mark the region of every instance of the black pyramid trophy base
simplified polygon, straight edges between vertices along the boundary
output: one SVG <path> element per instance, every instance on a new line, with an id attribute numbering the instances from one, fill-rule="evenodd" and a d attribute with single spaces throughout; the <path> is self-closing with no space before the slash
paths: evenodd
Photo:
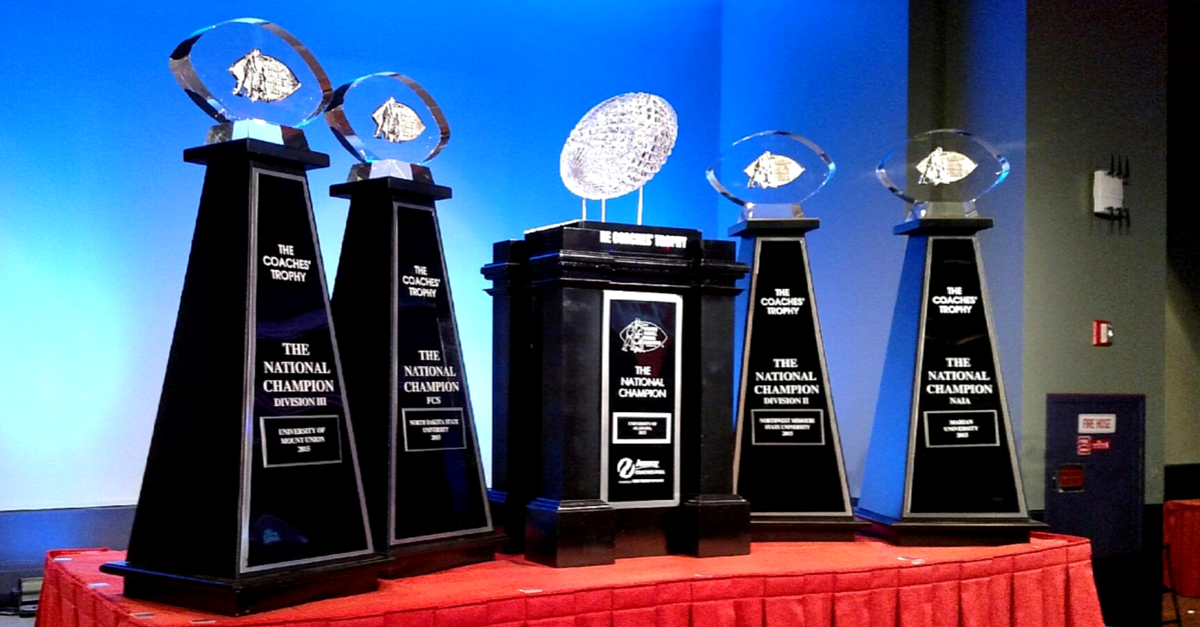
<path id="1" fill-rule="evenodd" d="M 449 284 L 435 202 L 452 197 L 450 188 L 390 176 L 333 185 L 331 195 L 351 200 L 332 304 L 346 374 L 347 388 L 354 404 L 354 421 L 375 545 L 391 559 L 379 572 L 385 578 L 413 576 L 494 559 L 495 549 L 506 538 L 492 528 Z"/>
<path id="2" fill-rule="evenodd" d="M 439 540 L 430 540 L 417 544 L 395 546 L 387 552 L 388 560 L 378 572 L 380 578 L 389 579 L 418 576 L 467 565 L 491 561 L 495 559 L 496 554 L 507 538 L 504 534 L 496 531 L 490 531 L 482 533 Z"/>
<path id="3" fill-rule="evenodd" d="M 859 507 L 855 513 L 870 523 L 864 532 L 898 546 L 999 546 L 1029 542 L 1031 531 L 1048 529 L 1047 525 L 1030 519 L 1006 519 L 991 521 L 982 521 L 975 519 L 902 520 L 889 518 Z"/>
<path id="4" fill-rule="evenodd" d="M 739 312 L 746 312 L 746 330 L 738 408 L 737 476 L 734 489 L 751 504 L 751 536 L 757 542 L 853 541 L 856 533 L 870 524 L 856 519 L 852 513 L 837 423 L 832 402 L 805 236 L 820 226 L 817 218 L 745 220 L 731 227 L 728 234 L 742 238 L 740 261 L 751 267 L 745 291 L 738 299 Z"/>
<path id="5" fill-rule="evenodd" d="M 897 544 L 912 546 L 998 545 L 1028 542 L 1031 530 L 1045 527 L 1028 517 L 996 345 L 977 234 L 993 225 L 991 218 L 937 218 L 908 221 L 893 231 L 908 238 L 860 500 L 855 513 L 873 523 L 869 533 Z"/>
<path id="6" fill-rule="evenodd" d="M 378 590 L 379 569 L 389 561 L 384 556 L 374 556 L 366 560 L 357 560 L 352 564 L 329 564 L 279 573 L 230 579 L 178 575 L 138 568 L 123 561 L 104 564 L 101 572 L 122 576 L 124 580 L 123 594 L 126 598 L 145 600 L 231 616 L 243 616 L 322 600 L 368 593 Z"/>
<path id="7" fill-rule="evenodd" d="M 243 615 L 317 600 L 370 592 L 378 588 L 376 573 L 384 559 L 375 554 L 368 528 L 352 429 L 348 419 L 323 270 L 309 196 L 306 170 L 328 166 L 327 155 L 254 140 L 235 140 L 185 150 L 184 160 L 208 166 L 167 369 L 126 561 L 102 565 L 101 571 L 125 577 L 125 596 L 231 615 Z M 279 362 L 306 367 L 291 374 L 276 374 Z"/>
<path id="8" fill-rule="evenodd" d="M 856 519 L 830 519 L 824 520 L 809 516 L 758 517 L 754 518 L 752 512 L 751 535 L 753 542 L 854 542 L 857 533 L 868 530 L 870 523 Z"/>
<path id="9" fill-rule="evenodd" d="M 556 567 L 607 564 L 618 558 L 675 553 L 699 556 L 737 555 L 749 553 L 749 504 L 732 493 L 733 434 L 730 427 L 733 303 L 746 268 L 735 260 L 732 242 L 704 241 L 697 230 L 576 221 L 528 232 L 524 240 L 496 243 L 494 262 L 483 269 L 494 299 L 493 508 L 511 538 L 523 527 L 524 542 L 512 542 L 506 550 L 522 549 L 528 560 Z"/>

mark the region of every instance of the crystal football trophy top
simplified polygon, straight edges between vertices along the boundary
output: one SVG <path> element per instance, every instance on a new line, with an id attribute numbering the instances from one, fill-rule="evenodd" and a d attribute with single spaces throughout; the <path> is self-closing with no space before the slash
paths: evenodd
<path id="1" fill-rule="evenodd" d="M 678 133 L 677 115 L 670 104 L 661 97 L 646 93 L 629 93 L 610 98 L 591 109 L 572 130 L 562 150 L 560 161 L 560 175 L 566 187 L 573 193 L 581 197 L 583 217 L 586 221 L 586 200 L 601 200 L 601 220 L 606 221 L 606 200 L 624 195 L 635 190 L 639 190 L 638 225 L 642 223 L 642 188 L 664 165 L 674 146 Z"/>
<path id="2" fill-rule="evenodd" d="M 801 205 L 823 188 L 834 175 L 836 167 L 831 158 L 816 144 L 804 137 L 784 131 L 762 131 L 737 141 L 707 169 L 706 176 L 712 186 L 725 197 L 743 207 L 740 220 L 800 218 L 804 216 Z"/>
<path id="3" fill-rule="evenodd" d="M 305 149 L 308 144 L 299 128 L 308 123 L 325 109 L 332 93 L 330 81 L 312 53 L 296 38 L 275 23 L 255 18 L 241 18 L 220 23 L 197 31 L 177 46 L 170 58 L 170 68 L 178 83 L 199 106 L 219 123 L 210 130 L 206 144 L 249 138 Z"/>
<path id="4" fill-rule="evenodd" d="M 1010 163 L 993 146 L 968 132 L 956 129 L 940 129 L 919 134 L 909 139 L 905 146 L 886 155 L 876 169 L 877 179 L 894 194 L 910 204 L 906 219 L 977 217 L 974 201 L 1001 183 L 1009 175 Z"/>
<path id="5" fill-rule="evenodd" d="M 412 79 L 393 72 L 382 72 L 361 77 L 338 88 L 334 93 L 325 117 L 334 134 L 343 146 L 361 162 L 352 168 L 349 181 L 389 177 L 433 183 L 425 164 L 439 154 L 450 138 L 450 128 L 439 106 L 423 87 Z"/>

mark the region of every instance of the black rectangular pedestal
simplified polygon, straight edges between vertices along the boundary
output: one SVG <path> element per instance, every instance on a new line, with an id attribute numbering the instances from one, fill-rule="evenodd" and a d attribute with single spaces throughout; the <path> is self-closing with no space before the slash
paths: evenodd
<path id="1" fill-rule="evenodd" d="M 566 567 L 611 564 L 615 558 L 616 511 L 604 501 L 594 500 L 555 501 L 539 498 L 530 502 L 526 509 L 525 557 L 531 561 L 553 567 Z"/>
<path id="2" fill-rule="evenodd" d="M 526 559 L 557 567 L 613 563 L 616 558 L 679 553 L 701 556 L 749 553 L 749 506 L 732 492 L 733 440 L 731 406 L 733 300 L 746 267 L 735 260 L 732 243 L 704 240 L 697 230 L 592 222 L 572 222 L 526 233 L 525 240 L 497 243 L 494 262 L 484 268 L 494 300 L 494 484 L 488 500 L 510 538 L 523 521 Z M 514 541 L 506 550 L 521 550 Z"/>
<path id="3" fill-rule="evenodd" d="M 750 537 L 748 521 L 750 516 L 750 504 L 737 495 L 714 495 L 710 494 L 687 499 L 676 509 L 671 541 L 671 552 L 685 554 L 697 557 L 712 557 L 749 554 Z"/>
<path id="4" fill-rule="evenodd" d="M 124 596 L 134 599 L 142 599 L 230 616 L 242 616 L 320 600 L 372 592 L 378 589 L 378 569 L 387 559 L 381 556 L 370 560 L 359 559 L 351 568 L 344 565 L 325 565 L 282 573 L 240 578 L 236 580 L 203 578 L 169 574 L 133 567 L 124 562 L 111 562 L 100 567 L 102 572 L 124 577 Z"/>
<path id="5" fill-rule="evenodd" d="M 505 534 L 493 531 L 489 531 L 478 534 L 448 538 L 442 541 L 428 541 L 408 546 L 395 546 L 388 552 L 392 562 L 384 565 L 378 573 L 381 578 L 388 579 L 421 575 L 481 562 L 492 561 L 499 547 L 503 545 L 508 538 Z"/>
<path id="6" fill-rule="evenodd" d="M 824 520 L 808 516 L 794 517 L 783 516 L 779 517 L 752 516 L 750 528 L 752 540 L 756 542 L 853 542 L 857 533 L 870 527 L 871 523 L 858 520 L 847 520 L 843 518 Z"/>
<path id="7" fill-rule="evenodd" d="M 961 520 L 936 519 L 927 521 L 913 520 L 897 520 L 860 509 L 856 513 L 871 523 L 863 532 L 878 537 L 898 546 L 994 546 L 1028 543 L 1031 531 L 1049 529 L 1045 524 L 1030 519 L 990 520 L 967 519 Z"/>
<path id="8" fill-rule="evenodd" d="M 617 558 L 625 558 L 664 555 L 669 552 L 668 532 L 671 508 L 648 508 L 646 509 L 617 509 L 617 529 L 615 539 L 615 552 Z"/>

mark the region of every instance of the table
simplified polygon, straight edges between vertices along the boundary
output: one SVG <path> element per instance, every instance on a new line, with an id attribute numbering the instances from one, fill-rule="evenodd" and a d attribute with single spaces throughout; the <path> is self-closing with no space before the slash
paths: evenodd
<path id="1" fill-rule="evenodd" d="M 1173 568 L 1173 582 L 1167 579 L 1166 565 L 1164 560 L 1164 584 L 1173 583 L 1176 594 L 1191 597 L 1200 597 L 1200 499 L 1169 501 L 1164 503 L 1164 544 L 1170 545 L 1170 555 Z"/>
<path id="2" fill-rule="evenodd" d="M 101 563 L 124 558 L 124 552 L 99 549 L 49 552 L 36 627 L 269 627 L 776 627 L 926 627 L 1103 627 L 1091 566 L 1087 539 L 1035 532 L 1029 543 L 997 547 L 898 547 L 867 538 L 841 543 L 755 543 L 749 556 L 698 559 L 678 556 L 623 559 L 612 565 L 564 569 L 547 568 L 512 556 L 411 579 L 384 580 L 376 593 L 323 601 L 239 618 L 230 618 L 122 597 L 122 579 L 98 572 Z"/>

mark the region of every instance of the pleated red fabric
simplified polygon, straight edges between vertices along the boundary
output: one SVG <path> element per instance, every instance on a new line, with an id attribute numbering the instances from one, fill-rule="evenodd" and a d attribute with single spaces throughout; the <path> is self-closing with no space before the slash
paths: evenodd
<path id="1" fill-rule="evenodd" d="M 869 538 L 850 543 L 756 543 L 750 556 L 698 559 L 675 556 L 619 560 L 615 565 L 557 570 L 510 557 L 411 579 L 382 581 L 379 592 L 325 601 L 235 619 L 123 597 L 122 579 L 98 572 L 101 563 L 123 559 L 124 553 L 100 549 L 49 552 L 36 627 L 438 627 L 1103 627 L 1086 539 L 1037 532 L 1028 544 L 993 547 L 896 547 Z"/>
<path id="2" fill-rule="evenodd" d="M 1168 501 L 1164 505 L 1164 542 L 1170 546 L 1173 581 L 1168 580 L 1168 575 L 1165 571 L 1166 565 L 1164 559 L 1164 584 L 1172 584 L 1178 595 L 1193 597 L 1200 596 L 1200 499 Z"/>

